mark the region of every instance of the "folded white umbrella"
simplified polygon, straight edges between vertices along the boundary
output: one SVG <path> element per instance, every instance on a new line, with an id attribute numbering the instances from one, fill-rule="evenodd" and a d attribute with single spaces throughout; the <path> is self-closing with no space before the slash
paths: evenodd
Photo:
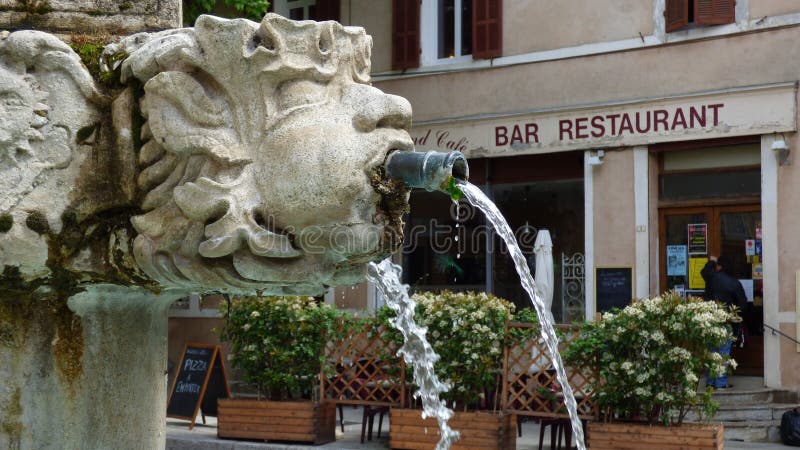
<path id="1" fill-rule="evenodd" d="M 551 310 L 554 286 L 554 276 L 551 235 L 547 229 L 540 229 L 537 235 L 534 246 L 535 260 L 535 280 L 537 293 L 544 302 L 548 310 Z"/>

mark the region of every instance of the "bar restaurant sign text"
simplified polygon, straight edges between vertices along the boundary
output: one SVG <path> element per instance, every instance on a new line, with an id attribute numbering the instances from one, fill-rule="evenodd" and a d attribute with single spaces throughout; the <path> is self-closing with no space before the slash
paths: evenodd
<path id="1" fill-rule="evenodd" d="M 546 111 L 478 119 L 415 124 L 411 134 L 418 150 L 461 151 L 469 157 L 501 156 L 585 149 L 646 145 L 653 143 L 785 132 L 796 130 L 796 86 L 793 82 L 765 87 L 748 88 L 718 93 L 568 110 Z"/>

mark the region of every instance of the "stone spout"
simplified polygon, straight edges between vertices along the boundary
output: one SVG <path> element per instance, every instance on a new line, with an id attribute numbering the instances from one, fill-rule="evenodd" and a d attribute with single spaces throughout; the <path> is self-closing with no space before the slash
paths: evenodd
<path id="1" fill-rule="evenodd" d="M 447 153 L 434 151 L 424 152 L 395 151 L 388 156 L 386 164 L 386 172 L 389 177 L 402 182 L 408 187 L 425 189 L 429 191 L 446 191 L 451 179 L 466 181 L 469 176 L 469 169 L 466 157 L 460 152 L 451 152 Z"/>

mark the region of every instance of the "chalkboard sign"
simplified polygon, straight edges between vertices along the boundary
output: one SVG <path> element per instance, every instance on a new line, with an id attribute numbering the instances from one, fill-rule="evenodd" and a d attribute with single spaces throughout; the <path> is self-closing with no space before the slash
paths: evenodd
<path id="1" fill-rule="evenodd" d="M 217 399 L 230 397 L 227 376 L 222 361 L 220 346 L 203 344 L 187 344 L 185 348 L 178 367 L 178 371 L 172 385 L 167 406 L 167 417 L 191 420 L 190 429 L 193 428 L 198 411 L 202 408 L 203 422 L 206 415 L 216 416 L 217 404 Z"/>
<path id="2" fill-rule="evenodd" d="M 623 308 L 629 304 L 633 298 L 633 269 L 630 267 L 597 267 L 595 270 L 595 297 L 598 312 L 603 312 L 615 307 Z"/>

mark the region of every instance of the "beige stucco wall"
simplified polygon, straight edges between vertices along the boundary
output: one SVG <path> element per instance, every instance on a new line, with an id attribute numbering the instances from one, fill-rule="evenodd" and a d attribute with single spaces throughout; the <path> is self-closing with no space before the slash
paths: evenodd
<path id="1" fill-rule="evenodd" d="M 759 18 L 767 16 L 773 16 L 794 13 L 800 13 L 800 3 L 795 0 L 749 0 L 750 16 L 752 18 Z"/>
<path id="2" fill-rule="evenodd" d="M 638 38 L 640 33 L 645 36 L 653 34 L 653 9 L 652 2 L 637 0 L 593 0 L 589 3 L 585 0 L 529 0 L 525 1 L 507 1 L 503 3 L 503 56 L 568 47 L 597 42 L 605 42 L 629 38 Z"/>
<path id="3" fill-rule="evenodd" d="M 361 311 L 366 310 L 368 306 L 368 301 L 367 294 L 368 284 L 364 282 L 357 285 L 348 287 L 349 286 L 338 287 L 334 288 L 334 304 L 337 309 L 345 309 Z"/>
<path id="4" fill-rule="evenodd" d="M 781 369 L 781 383 L 784 388 L 792 388 L 796 389 L 800 388 L 800 353 L 797 352 L 795 344 L 790 342 L 786 339 L 773 336 L 767 333 L 765 339 L 780 339 L 781 345 L 780 351 Z M 797 339 L 796 329 L 794 324 L 782 324 L 779 329 L 784 333 Z"/>
<path id="5" fill-rule="evenodd" d="M 796 153 L 800 147 L 800 140 L 796 134 L 789 136 L 789 145 L 792 150 L 791 163 L 778 167 L 778 251 L 779 273 L 779 313 L 795 313 L 788 315 L 796 317 L 796 298 L 797 294 L 796 273 L 800 268 L 800 243 L 797 239 L 797 232 L 800 228 L 800 214 L 798 210 L 800 203 L 800 161 Z M 796 345 L 788 340 L 767 334 L 766 340 L 777 341 L 780 346 L 781 382 L 784 387 L 800 387 L 800 355 L 797 351 Z M 779 326 L 782 332 L 797 339 L 797 328 L 796 323 L 781 322 Z M 773 326 L 779 325 L 774 323 L 768 323 Z"/>
<path id="6" fill-rule="evenodd" d="M 392 0 L 348 0 L 342 2 L 341 23 L 347 25 L 362 26 L 373 39 L 372 64 L 373 73 L 385 72 L 391 69 L 391 54 L 392 44 L 391 40 L 392 26 Z"/>
<path id="7" fill-rule="evenodd" d="M 793 151 L 791 164 L 778 166 L 778 254 L 780 271 L 779 275 L 780 287 L 779 294 L 780 298 L 779 307 L 779 312 L 795 311 L 796 303 L 795 272 L 800 269 L 800 243 L 797 238 L 797 234 L 800 229 L 800 184 L 800 159 L 796 156 L 799 143 L 796 134 L 789 141 L 790 147 Z"/>
<path id="8" fill-rule="evenodd" d="M 221 328 L 224 324 L 224 320 L 220 318 L 170 318 L 168 326 L 168 358 L 173 368 L 169 375 L 171 382 L 180 360 L 183 353 L 184 347 L 187 343 L 195 343 L 217 345 L 222 345 L 224 365 L 230 380 L 231 376 L 230 368 L 227 358 L 229 351 L 229 345 L 221 343 L 218 335 L 212 331 L 215 328 Z"/>
<path id="9" fill-rule="evenodd" d="M 633 151 L 629 149 L 606 151 L 603 164 L 593 168 L 594 208 L 594 266 L 635 266 L 635 222 L 634 199 L 634 160 Z M 586 273 L 594 274 L 593 269 Z"/>
<path id="10" fill-rule="evenodd" d="M 649 292 L 651 296 L 659 294 L 661 290 L 660 283 L 660 276 L 659 265 L 660 267 L 659 238 L 658 189 L 658 154 L 650 152 L 648 160 L 648 214 L 649 254 L 650 284 Z"/>
<path id="11" fill-rule="evenodd" d="M 496 113 L 668 95 L 784 81 L 797 80 L 800 76 L 800 26 L 777 30 L 702 41 L 570 59 L 479 70 L 379 81 L 374 84 L 384 91 L 404 96 L 409 99 L 414 109 L 414 121 L 437 119 L 487 113 Z"/>

